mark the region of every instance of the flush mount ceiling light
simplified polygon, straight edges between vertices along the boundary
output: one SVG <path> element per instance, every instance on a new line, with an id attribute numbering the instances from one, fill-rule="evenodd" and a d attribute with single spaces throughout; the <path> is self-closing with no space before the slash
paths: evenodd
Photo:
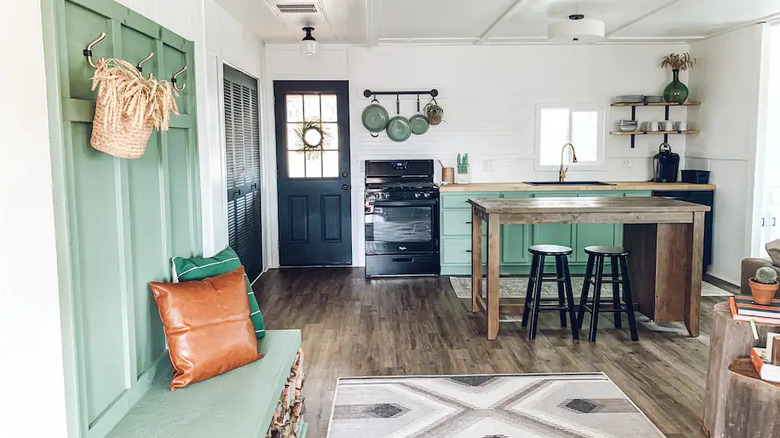
<path id="1" fill-rule="evenodd" d="M 548 26 L 548 39 L 552 41 L 563 42 L 586 43 L 591 43 L 605 39 L 605 22 L 593 19 L 586 19 L 584 15 L 580 14 L 573 14 L 568 16 L 568 20 L 560 21 L 552 23 Z"/>
<path id="2" fill-rule="evenodd" d="M 308 26 L 301 29 L 306 32 L 306 34 L 300 43 L 300 47 L 303 54 L 308 55 L 312 55 L 317 52 L 318 44 L 316 40 L 312 35 L 312 31 L 314 31 L 314 27 L 308 27 Z"/>

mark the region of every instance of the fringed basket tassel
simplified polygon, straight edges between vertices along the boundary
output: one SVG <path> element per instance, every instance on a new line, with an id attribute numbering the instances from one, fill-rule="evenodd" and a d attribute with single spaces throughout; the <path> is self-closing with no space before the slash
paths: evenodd
<path id="1" fill-rule="evenodd" d="M 93 79 L 92 90 L 98 89 L 91 143 L 92 147 L 115 157 L 127 159 L 136 159 L 142 157 L 154 127 L 164 132 L 169 128 L 170 113 L 178 114 L 178 109 L 174 98 L 175 92 L 169 82 L 156 80 L 153 76 L 146 78 L 131 64 L 119 59 L 100 59 Z"/>

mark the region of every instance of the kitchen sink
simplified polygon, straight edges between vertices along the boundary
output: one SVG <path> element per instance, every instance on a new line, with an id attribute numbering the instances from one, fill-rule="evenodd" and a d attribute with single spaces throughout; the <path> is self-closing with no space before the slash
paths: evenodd
<path id="1" fill-rule="evenodd" d="M 598 181 L 566 181 L 562 182 L 554 181 L 543 181 L 541 182 L 523 182 L 526 184 L 534 186 L 564 185 L 582 185 L 605 186 L 610 186 L 615 184 Z"/>

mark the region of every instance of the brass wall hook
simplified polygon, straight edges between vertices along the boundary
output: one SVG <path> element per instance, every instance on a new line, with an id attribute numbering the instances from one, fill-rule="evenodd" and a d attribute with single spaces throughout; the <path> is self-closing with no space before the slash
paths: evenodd
<path id="1" fill-rule="evenodd" d="M 187 66 L 183 66 L 179 71 L 175 73 L 171 79 L 171 85 L 172 83 L 174 89 L 179 92 L 183 91 L 186 87 L 186 84 L 183 84 L 180 89 L 177 85 L 176 86 L 178 76 L 187 70 Z"/>
<path id="2" fill-rule="evenodd" d="M 106 36 L 106 32 L 101 32 L 99 36 L 94 40 L 89 43 L 83 51 L 83 55 L 87 58 L 88 64 L 94 68 L 97 68 L 97 66 L 92 60 L 92 47 L 103 40 Z"/>
<path id="3" fill-rule="evenodd" d="M 140 72 L 142 72 L 142 65 L 149 60 L 154 56 L 154 52 L 150 52 L 150 54 L 139 62 L 136 66 L 136 69 Z"/>

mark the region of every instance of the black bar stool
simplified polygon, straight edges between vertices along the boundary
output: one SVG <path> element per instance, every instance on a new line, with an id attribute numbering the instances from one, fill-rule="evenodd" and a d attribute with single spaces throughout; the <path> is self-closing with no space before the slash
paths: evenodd
<path id="1" fill-rule="evenodd" d="M 589 342 L 595 342 L 600 312 L 614 312 L 614 323 L 616 328 L 622 328 L 621 313 L 625 312 L 628 317 L 629 327 L 632 341 L 637 341 L 638 337 L 633 302 L 627 264 L 628 251 L 620 247 L 604 246 L 591 246 L 584 249 L 588 257 L 586 272 L 582 292 L 577 321 L 578 326 L 582 327 L 585 311 L 591 313 L 589 336 Z M 604 283 L 612 284 L 613 290 L 613 297 L 611 301 L 601 301 L 601 290 Z M 604 266 L 606 257 L 610 259 L 611 272 L 608 278 L 604 278 Z M 594 296 L 590 306 L 588 306 L 588 293 L 591 285 L 594 285 Z M 612 306 L 602 309 L 602 305 Z M 623 303 L 620 296 L 622 288 Z"/>
<path id="2" fill-rule="evenodd" d="M 579 333 L 567 256 L 574 252 L 570 247 L 555 245 L 534 245 L 529 248 L 529 252 L 533 255 L 522 319 L 522 326 L 526 327 L 528 323 L 529 313 L 533 310 L 529 335 L 530 340 L 535 339 L 538 322 L 538 315 L 540 311 L 559 311 L 561 326 L 567 327 L 567 311 L 569 315 L 573 338 L 579 340 Z M 558 298 L 542 298 L 543 282 L 556 282 L 558 287 Z M 544 271 L 545 260 L 547 256 L 555 256 L 556 271 L 555 276 L 545 276 Z M 553 301 L 558 305 L 540 305 L 542 301 L 547 302 Z"/>

